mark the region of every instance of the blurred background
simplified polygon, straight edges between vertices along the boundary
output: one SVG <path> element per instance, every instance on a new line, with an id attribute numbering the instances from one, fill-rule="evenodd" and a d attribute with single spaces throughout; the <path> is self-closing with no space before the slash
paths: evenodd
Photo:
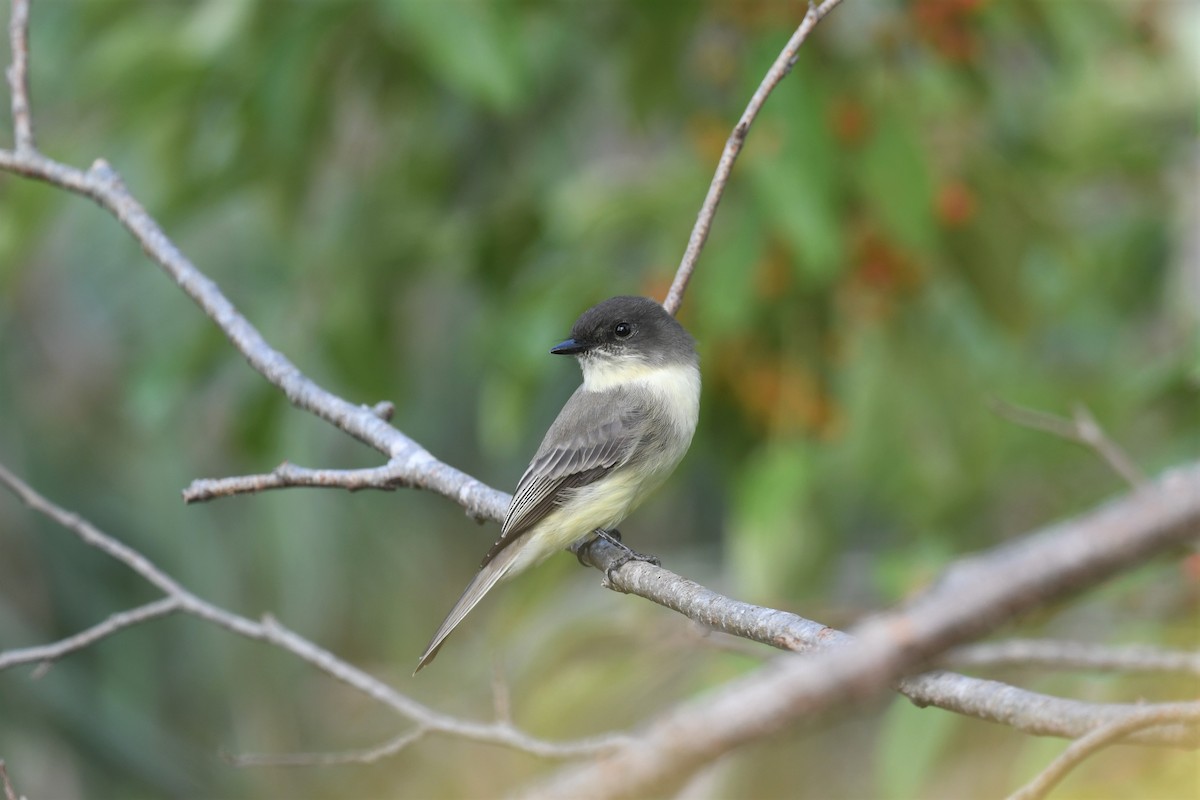
<path id="1" fill-rule="evenodd" d="M 1200 203 L 1197 144 L 1200 7 L 1196 3 L 1083 0 L 847 0 L 815 33 L 751 131 L 680 316 L 699 341 L 705 381 L 699 432 L 676 476 L 622 528 L 627 540 L 674 570 L 733 596 L 841 626 L 920 591 L 947 561 L 1089 508 L 1126 488 L 1093 453 L 997 417 L 996 398 L 1064 415 L 1082 401 L 1149 474 L 1200 453 Z M 395 424 L 446 461 L 510 492 L 552 417 L 580 379 L 575 364 L 546 355 L 583 309 L 613 293 L 664 295 L 729 129 L 805 11 L 802 2 L 343 2 L 94 0 L 33 3 L 32 78 L 36 132 L 45 153 L 79 167 L 106 156 L 171 237 L 269 339 L 316 381 L 355 403 L 395 402 Z M 250 617 L 266 613 L 440 711 L 489 718 L 494 675 L 509 686 L 515 720 L 534 734 L 559 739 L 628 727 L 769 658 L 766 648 L 724 648 L 675 613 L 603 589 L 566 554 L 495 593 L 455 634 L 430 669 L 410 678 L 417 656 L 496 535 L 446 500 L 417 492 L 286 491 L 184 507 L 179 491 L 194 478 L 267 471 L 285 459 L 313 467 L 376 466 L 381 456 L 285 402 L 102 210 L 55 189 L 0 174 L 0 460 L 52 498 L 141 550 L 199 595 Z M 233 770 L 218 752 L 330 751 L 372 746 L 404 730 L 407 723 L 285 654 L 182 617 L 136 627 L 57 664 L 36 680 L 30 667 L 0 673 L 0 756 L 29 797 L 485 797 L 513 789 L 555 765 L 501 749 L 434 738 L 374 766 Z M 699 788 L 712 797 L 953 798 L 1007 794 L 1065 746 L 895 699 L 862 709 L 818 735 L 796 731 L 717 763 Z M 129 572 L 0 493 L 0 649 L 53 641 L 156 595 Z M 1200 562 L 1182 551 L 1005 633 L 1196 648 Z M 1195 755 L 1118 747 L 1080 769 L 1057 796 L 1174 797 L 1194 788 Z M 1031 688 L 1096 702 L 1194 696 L 1194 680 L 1014 671 L 986 673 Z"/>

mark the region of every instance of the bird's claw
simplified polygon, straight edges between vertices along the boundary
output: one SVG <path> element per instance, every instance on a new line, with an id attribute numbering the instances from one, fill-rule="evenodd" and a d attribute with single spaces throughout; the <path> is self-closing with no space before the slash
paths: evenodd
<path id="1" fill-rule="evenodd" d="M 588 567 L 583 555 L 599 540 L 603 540 L 619 549 L 621 553 L 605 570 L 605 586 L 611 588 L 614 584 L 614 573 L 626 564 L 632 561 L 642 561 L 661 567 L 661 562 L 657 557 L 640 553 L 625 545 L 618 530 L 609 531 L 597 529 L 593 537 L 572 548 L 581 564 Z"/>

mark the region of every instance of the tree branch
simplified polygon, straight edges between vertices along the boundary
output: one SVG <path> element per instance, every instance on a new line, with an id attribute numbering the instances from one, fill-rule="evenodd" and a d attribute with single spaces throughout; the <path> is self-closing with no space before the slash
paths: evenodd
<path id="1" fill-rule="evenodd" d="M 235 767 L 306 766 L 335 766 L 351 764 L 371 764 L 393 756 L 424 738 L 429 731 L 421 726 L 395 737 L 382 744 L 372 748 L 334 753 L 247 754 L 222 754 L 223 760 Z"/>
<path id="2" fill-rule="evenodd" d="M 50 184 L 89 198 L 114 215 L 144 250 L 205 313 L 258 373 L 281 390 L 294 406 L 310 412 L 389 457 L 388 474 L 402 474 L 403 485 L 434 491 L 459 503 L 477 518 L 500 519 L 509 498 L 434 458 L 428 451 L 385 421 L 390 415 L 390 403 L 371 407 L 349 403 L 313 382 L 282 354 L 270 346 L 260 332 L 243 317 L 212 280 L 202 273 L 184 256 L 128 190 L 114 168 L 100 158 L 85 172 L 57 162 L 34 150 L 31 140 L 26 148 L 19 145 L 15 151 L 0 150 L 0 169 Z M 14 50 L 14 64 L 9 71 L 10 77 L 25 74 L 24 61 L 26 49 Z M 14 5 L 14 19 L 20 9 L 28 10 L 25 1 Z"/>
<path id="3" fill-rule="evenodd" d="M 1080 591 L 1169 548 L 1194 538 L 1200 523 L 1200 463 L 1166 473 L 1143 489 L 1087 514 L 1027 536 L 993 550 L 954 562 L 925 594 L 900 609 L 859 624 L 847 645 L 825 649 L 805 659 L 780 658 L 744 677 L 661 715 L 637 736 L 635 742 L 602 759 L 561 772 L 530 792 L 531 797 L 617 797 L 653 793 L 735 748 L 831 709 L 868 698 L 922 666 L 950 647 L 985 634 L 1028 611 Z M 615 575 L 615 581 L 633 589 L 625 575 L 651 580 L 654 566 L 640 563 Z M 1194 731 L 1174 730 L 1178 742 L 1192 744 L 1196 739 Z M 918 676 L 917 680 L 938 681 L 940 673 Z"/>
<path id="4" fill-rule="evenodd" d="M 140 553 L 98 529 L 89 522 L 51 502 L 0 464 L 0 484 L 4 484 L 28 506 L 69 530 L 84 542 L 126 565 L 165 594 L 164 600 L 125 613 L 147 620 L 168 613 L 166 608 L 191 615 L 250 639 L 266 642 L 289 652 L 325 673 L 395 711 L 429 733 L 440 733 L 479 742 L 502 745 L 545 758 L 573 758 L 605 752 L 621 744 L 624 737 L 612 735 L 592 737 L 571 742 L 552 742 L 532 737 L 506 721 L 486 723 L 460 719 L 430 709 L 337 657 L 282 625 L 268 614 L 257 622 L 218 607 L 191 593 Z M 64 644 L 97 630 L 93 628 L 83 634 L 37 650 L 61 654 L 78 649 Z M 0 652 L 0 664 L 11 666 L 37 659 L 20 658 L 25 651 Z M 103 637 L 93 635 L 92 642 Z M 146 612 L 153 606 L 156 613 Z"/>
<path id="5" fill-rule="evenodd" d="M 196 479 L 182 491 L 184 502 L 189 504 L 229 496 L 261 492 L 281 488 L 304 487 L 339 488 L 355 491 L 366 489 L 393 489 L 411 485 L 403 469 L 394 462 L 373 468 L 344 470 L 330 469 L 311 469 L 284 462 L 270 473 L 212 479 Z"/>
<path id="6" fill-rule="evenodd" d="M 12 0 L 9 29 L 12 63 L 6 72 L 11 98 L 11 106 L 14 129 L 14 145 L 17 153 L 29 153 L 34 151 L 34 142 L 29 99 L 28 76 L 28 62 L 29 0 Z"/>
<path id="7" fill-rule="evenodd" d="M 181 611 L 179 600 L 169 596 L 123 612 L 110 615 L 105 621 L 75 635 L 58 641 L 52 644 L 11 650 L 0 652 L 0 671 L 22 664 L 35 663 L 48 664 L 76 651 L 81 650 L 125 628 Z"/>
<path id="8" fill-rule="evenodd" d="M 816 6 L 810 1 L 807 12 L 802 22 L 769 69 L 728 138 L 672 284 L 663 303 L 664 308 L 673 315 L 677 313 L 701 252 L 707 240 L 715 215 L 735 162 L 742 149 L 749 130 L 770 93 L 790 71 L 796 61 L 799 49 L 818 22 L 842 1 L 827 0 Z"/>
<path id="9" fill-rule="evenodd" d="M 949 646 L 986 633 L 1014 616 L 1132 565 L 1188 535 L 1182 528 L 1196 524 L 1198 510 L 1180 497 L 1200 498 L 1200 471 L 1193 465 L 1102 511 L 1036 535 L 1033 540 L 960 563 L 923 601 L 859 627 L 854 637 L 787 613 L 735 602 L 662 569 L 634 561 L 612 572 L 612 589 L 638 594 L 721 630 L 794 650 L 822 648 L 811 659 L 777 658 L 761 670 L 666 714 L 633 740 L 606 736 L 570 744 L 535 740 L 504 722 L 482 723 L 459 720 L 428 709 L 266 617 L 258 622 L 227 612 L 191 594 L 138 553 L 49 502 L 0 467 L 0 479 L 37 510 L 60 522 L 89 544 L 130 566 L 188 613 L 239 634 L 278 646 L 409 718 L 422 730 L 510 746 L 548 757 L 571 757 L 616 749 L 610 757 L 580 771 L 565 773 L 546 786 L 574 787 L 606 795 L 635 791 L 675 778 L 742 743 L 761 738 L 797 720 L 895 684 L 919 705 L 939 705 L 1036 733 L 1077 736 L 1107 721 L 1129 718 L 1131 707 L 1094 705 L 1049 698 L 993 682 L 938 671 L 900 679 L 923 666 Z M 46 182 L 91 199 L 114 215 L 149 255 L 206 313 L 250 364 L 294 403 L 390 457 L 387 465 L 373 470 L 305 471 L 222 480 L 270 488 L 275 480 L 350 488 L 407 486 L 429 489 L 453 500 L 476 517 L 500 520 L 510 498 L 441 461 L 388 423 L 378 407 L 355 406 L 314 383 L 263 338 L 211 281 L 175 247 L 107 163 L 99 159 L 85 173 L 39 154 L 33 144 L 27 93 L 27 1 L 16 0 L 12 25 L 15 150 L 0 150 L 0 169 Z M 727 144 L 665 306 L 677 311 L 736 157 L 765 97 L 786 73 L 801 42 L 838 0 L 829 0 L 809 13 L 759 88 Z M 1177 726 L 1142 732 L 1139 741 L 1177 744 L 1195 742 L 1194 732 Z M 603 544 L 589 550 L 590 563 L 602 569 L 612 565 L 614 553 Z M 199 482 L 209 496 L 223 496 L 236 484 Z"/>
<path id="10" fill-rule="evenodd" d="M 1144 646 L 1125 646 L 1119 647 L 1079 642 L 1014 639 L 966 646 L 950 651 L 943 660 L 945 664 L 957 667 L 982 667 L 1016 666 L 1067 670 L 1072 669 L 1123 672 L 1155 672 L 1188 674 L 1200 677 L 1200 652 L 1172 651 Z"/>
<path id="11" fill-rule="evenodd" d="M 1173 709 L 1155 708 L 1136 712 L 1127 718 L 1100 728 L 1074 742 L 1031 782 L 1009 796 L 1008 800 L 1041 800 L 1073 769 L 1093 754 L 1136 731 L 1166 723 L 1200 722 L 1200 703 L 1189 703 Z"/>
<path id="12" fill-rule="evenodd" d="M 18 796 L 7 772 L 5 761 L 0 758 L 0 784 L 3 788 L 5 800 L 18 800 Z M 27 800 L 21 796 L 20 800 Z"/>
<path id="13" fill-rule="evenodd" d="M 992 403 L 994 413 L 1018 425 L 1047 433 L 1080 444 L 1093 450 L 1131 487 L 1138 488 L 1146 483 L 1146 477 L 1123 451 L 1104 431 L 1090 411 L 1082 404 L 1076 404 L 1072 418 L 1066 418 L 1045 412 L 1016 405 L 995 398 Z"/>

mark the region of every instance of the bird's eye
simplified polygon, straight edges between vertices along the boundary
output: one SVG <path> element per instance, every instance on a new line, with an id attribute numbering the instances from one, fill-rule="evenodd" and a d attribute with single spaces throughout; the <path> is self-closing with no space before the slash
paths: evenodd
<path id="1" fill-rule="evenodd" d="M 621 322 L 616 324 L 613 330 L 614 335 L 619 339 L 625 339 L 632 335 L 633 331 L 633 327 L 627 322 Z"/>

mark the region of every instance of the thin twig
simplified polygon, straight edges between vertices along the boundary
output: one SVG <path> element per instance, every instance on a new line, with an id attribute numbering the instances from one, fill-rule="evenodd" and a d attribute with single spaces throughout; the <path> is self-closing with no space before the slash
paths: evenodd
<path id="1" fill-rule="evenodd" d="M 1066 418 L 1038 410 L 1020 406 L 994 398 L 990 405 L 994 413 L 1018 425 L 1048 433 L 1057 437 L 1083 445 L 1093 450 L 1131 487 L 1138 488 L 1146 484 L 1147 478 L 1133 463 L 1118 445 L 1107 436 L 1090 411 L 1083 404 L 1076 404 L 1073 418 Z"/>
<path id="2" fill-rule="evenodd" d="M 1009 796 L 1008 800 L 1041 800 L 1073 769 L 1096 752 L 1128 736 L 1134 732 L 1163 724 L 1200 721 L 1200 703 L 1193 703 L 1181 708 L 1169 709 L 1150 709 L 1131 715 L 1125 719 L 1100 728 L 1074 742 L 1033 780 Z"/>
<path id="3" fill-rule="evenodd" d="M 1135 673 L 1176 673 L 1200 676 L 1200 652 L 1166 650 L 1145 646 L 1114 646 L 1067 641 L 1015 639 L 964 646 L 948 652 L 941 662 L 954 667 L 982 667 L 1014 666 L 1064 670 L 1071 669 Z"/>
<path id="4" fill-rule="evenodd" d="M 335 766 L 351 764 L 371 764 L 395 755 L 423 738 L 428 732 L 426 728 L 418 727 L 413 730 L 397 736 L 378 746 L 366 749 L 332 753 L 294 753 L 274 754 L 260 753 L 232 754 L 222 753 L 222 759 L 233 766 L 241 768 L 283 766 L 287 767 L 302 766 Z"/>
<path id="5" fill-rule="evenodd" d="M 943 666 L 957 668 L 986 667 L 1016 667 L 1061 670 L 1081 670 L 1128 673 L 1167 673 L 1200 676 L 1200 651 L 1176 651 L 1141 645 L 1117 646 L 1057 640 L 1010 639 L 963 646 L 949 651 L 938 662 Z M 734 653 L 761 660 L 771 654 L 749 640 L 697 624 L 674 637 L 685 643 L 699 643 L 711 650 Z M 673 634 L 664 634 L 669 645 Z"/>
<path id="6" fill-rule="evenodd" d="M 29 96 L 28 73 L 29 55 L 28 42 L 29 20 L 29 0 L 12 0 L 9 30 L 12 62 L 6 73 L 11 95 L 11 105 L 14 129 L 14 144 L 17 153 L 31 153 L 35 151 Z"/>
<path id="7" fill-rule="evenodd" d="M 0 784 L 2 784 L 4 790 L 5 800 L 18 800 L 17 794 L 8 775 L 6 765 L 4 760 L 0 758 Z"/>
<path id="8" fill-rule="evenodd" d="M 45 664 L 55 661 L 69 654 L 87 647 L 128 627 L 180 611 L 180 602 L 171 596 L 125 611 L 112 614 L 104 621 L 79 633 L 48 645 L 36 646 L 0 652 L 0 671 L 22 664 L 36 663 Z"/>
<path id="9" fill-rule="evenodd" d="M 268 615 L 258 622 L 222 609 L 188 591 L 143 555 L 98 529 L 89 522 L 51 502 L 0 464 L 0 481 L 31 508 L 53 520 L 76 535 L 84 542 L 126 565 L 176 602 L 178 611 L 189 614 L 248 638 L 269 643 L 287 651 L 325 673 L 392 709 L 431 733 L 442 733 L 480 742 L 503 745 L 545 758 L 574 758 L 608 752 L 626 741 L 625 737 L 614 735 L 597 736 L 569 742 L 551 742 L 533 737 L 509 724 L 501 722 L 481 723 L 449 716 L 426 707 L 290 630 Z M 0 653 L 0 659 L 7 659 L 9 655 Z"/>
<path id="10" fill-rule="evenodd" d="M 1085 405 L 1077 403 L 1074 408 L 1074 419 L 1080 442 L 1092 448 L 1133 488 L 1139 488 L 1147 484 L 1147 477 L 1137 468 L 1129 457 L 1105 432 Z"/>
<path id="11" fill-rule="evenodd" d="M 790 71 L 796 60 L 799 49 L 818 22 L 842 0 L 826 0 L 818 6 L 810 3 L 804 19 L 769 69 L 728 138 L 672 284 L 663 303 L 664 308 L 673 315 L 677 313 L 701 252 L 709 235 L 715 215 L 735 162 L 742 149 L 749 130 L 770 93 Z"/>
<path id="12" fill-rule="evenodd" d="M 409 480 L 401 466 L 392 462 L 379 467 L 347 470 L 331 469 L 311 469 L 284 462 L 270 473 L 210 479 L 196 479 L 182 491 L 184 502 L 189 504 L 224 497 L 283 488 L 300 487 L 340 488 L 355 492 L 364 489 L 393 490 L 410 484 Z"/>

